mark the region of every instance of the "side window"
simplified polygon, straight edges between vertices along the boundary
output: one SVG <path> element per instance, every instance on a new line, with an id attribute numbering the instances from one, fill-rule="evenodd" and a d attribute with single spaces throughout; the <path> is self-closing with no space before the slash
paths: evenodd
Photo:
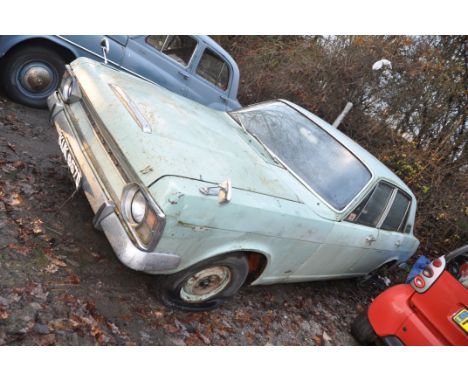
<path id="1" fill-rule="evenodd" d="M 385 230 L 396 231 L 403 231 L 406 222 L 410 204 L 410 198 L 404 194 L 399 190 L 396 195 L 393 203 L 386 217 L 381 226 L 381 228 Z"/>
<path id="2" fill-rule="evenodd" d="M 183 35 L 151 35 L 146 38 L 147 44 L 170 57 L 183 66 L 187 66 L 195 50 L 197 43 L 195 39 L 189 36 Z"/>
<path id="3" fill-rule="evenodd" d="M 228 88 L 230 73 L 228 64 L 220 57 L 209 49 L 205 49 L 205 50 L 202 56 L 196 72 L 200 76 L 221 89 L 225 90 Z"/>
<path id="4" fill-rule="evenodd" d="M 381 182 L 375 188 L 355 209 L 345 220 L 355 223 L 373 227 L 376 227 L 388 203 L 393 192 L 394 188 L 387 183 Z"/>

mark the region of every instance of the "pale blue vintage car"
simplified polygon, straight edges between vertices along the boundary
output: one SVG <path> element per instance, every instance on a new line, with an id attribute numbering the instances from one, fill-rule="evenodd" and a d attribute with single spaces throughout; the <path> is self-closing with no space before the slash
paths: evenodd
<path id="1" fill-rule="evenodd" d="M 142 36 L 112 35 L 103 36 L 97 35 L 12 35 L 0 37 L 0 82 L 6 93 L 15 101 L 34 107 L 46 106 L 47 97 L 55 91 L 59 85 L 66 64 L 79 57 L 87 57 L 103 62 L 105 57 L 100 43 L 104 38 L 108 47 L 107 60 L 110 65 L 163 86 L 170 90 L 213 108 L 220 110 L 232 110 L 240 107 L 237 98 L 239 82 L 239 69 L 233 58 L 218 44 L 208 36 L 166 35 L 146 35 Z"/>
<path id="2" fill-rule="evenodd" d="M 82 188 L 95 214 L 94 226 L 103 230 L 120 261 L 134 270 L 160 275 L 159 295 L 167 305 L 190 310 L 213 308 L 236 292 L 246 282 L 254 285 L 363 276 L 384 266 L 404 262 L 415 253 L 419 243 L 413 234 L 417 201 L 410 189 L 384 165 L 352 140 L 323 120 L 293 103 L 283 100 L 262 103 L 231 112 L 213 110 L 148 82 L 88 59 L 78 58 L 68 69 L 61 86 L 48 100 L 52 122 L 57 129 L 59 142 L 77 187 Z"/>

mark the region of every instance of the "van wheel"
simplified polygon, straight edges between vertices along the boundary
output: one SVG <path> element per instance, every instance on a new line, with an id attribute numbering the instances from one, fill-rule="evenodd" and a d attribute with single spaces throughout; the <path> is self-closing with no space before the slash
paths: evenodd
<path id="1" fill-rule="evenodd" d="M 161 276 L 161 281 L 157 290 L 160 300 L 168 307 L 188 311 L 202 311 L 211 310 L 217 307 L 227 299 L 233 296 L 240 288 L 244 283 L 248 274 L 248 264 L 247 259 L 243 254 L 239 253 L 207 260 L 193 266 L 187 269 L 171 275 Z"/>
<path id="2" fill-rule="evenodd" d="M 5 57 L 1 74 L 1 80 L 2 86 L 5 92 L 12 100 L 25 105 L 38 108 L 45 108 L 47 105 L 47 98 L 58 88 L 65 69 L 65 61 L 58 53 L 50 49 L 39 46 L 20 49 L 12 52 Z"/>
<path id="3" fill-rule="evenodd" d="M 360 344 L 365 345 L 370 345 L 375 344 L 378 338 L 371 325 L 368 318 L 367 312 L 365 313 L 361 313 L 354 321 L 351 327 L 351 334 Z"/>

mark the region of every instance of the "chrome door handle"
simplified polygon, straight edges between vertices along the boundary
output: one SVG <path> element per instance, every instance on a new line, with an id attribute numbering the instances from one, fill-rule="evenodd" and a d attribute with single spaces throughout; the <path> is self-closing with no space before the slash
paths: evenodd
<path id="1" fill-rule="evenodd" d="M 370 234 L 372 235 L 369 235 L 366 239 L 367 244 L 369 244 L 369 245 L 376 241 L 376 237 L 375 239 L 374 235 Z"/>
<path id="2" fill-rule="evenodd" d="M 401 243 L 401 242 L 402 241 L 398 240 L 393 244 L 397 247 L 400 247 Z"/>
<path id="3" fill-rule="evenodd" d="M 219 96 L 223 103 L 227 103 L 228 100 L 227 97 L 226 97 L 222 95 Z"/>
<path id="4" fill-rule="evenodd" d="M 186 80 L 190 78 L 190 75 L 182 71 L 179 71 L 179 74 Z"/>

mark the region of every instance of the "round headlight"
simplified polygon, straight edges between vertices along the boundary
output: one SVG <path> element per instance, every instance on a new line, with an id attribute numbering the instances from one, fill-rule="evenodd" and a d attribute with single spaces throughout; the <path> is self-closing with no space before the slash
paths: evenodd
<path id="1" fill-rule="evenodd" d="M 131 205 L 131 214 L 134 221 L 138 224 L 142 223 L 143 220 L 145 216 L 147 205 L 146 199 L 140 191 L 137 191 L 134 196 Z"/>

